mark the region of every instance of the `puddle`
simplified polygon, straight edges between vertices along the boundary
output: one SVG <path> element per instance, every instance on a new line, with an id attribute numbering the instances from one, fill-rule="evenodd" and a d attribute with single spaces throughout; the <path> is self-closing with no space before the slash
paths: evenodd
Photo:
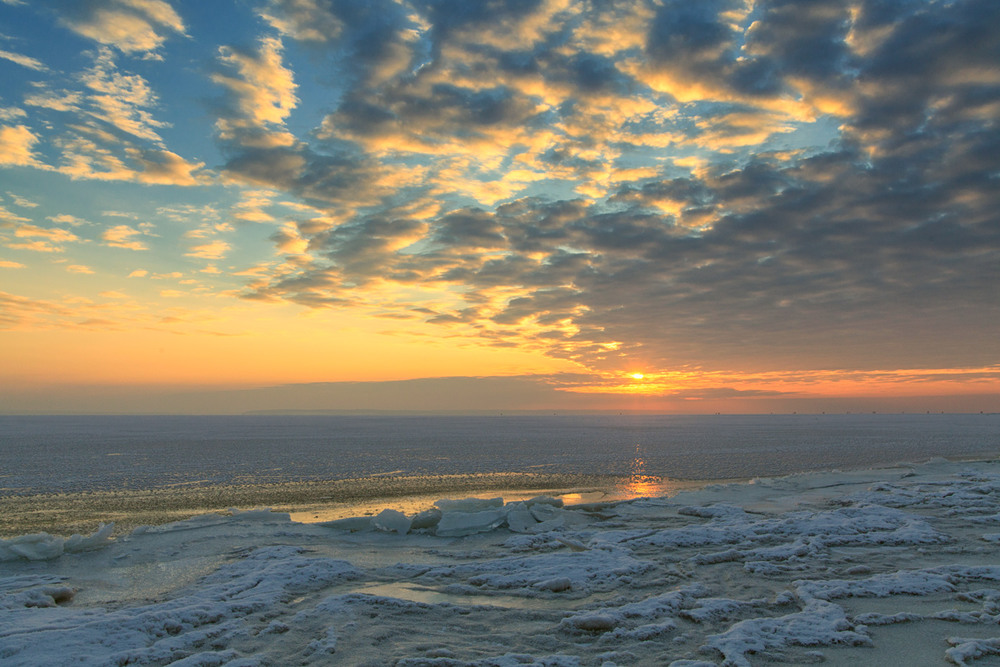
<path id="1" fill-rule="evenodd" d="M 458 492 L 443 496 L 439 493 L 402 496 L 390 498 L 381 498 L 358 502 L 287 506 L 272 506 L 275 511 L 288 512 L 293 521 L 303 523 L 315 523 L 362 516 L 373 516 L 386 509 L 398 510 L 409 516 L 433 507 L 435 502 L 446 496 L 453 499 L 470 497 L 484 499 L 502 497 L 505 503 L 524 501 L 542 495 L 548 495 L 562 500 L 567 508 L 595 503 L 620 501 L 643 497 L 663 497 L 672 496 L 683 490 L 701 488 L 708 482 L 701 481 L 683 481 L 654 477 L 644 477 L 639 480 L 632 478 L 614 480 L 606 486 L 596 487 L 554 489 L 550 488 L 520 489 L 497 488 L 466 493 Z"/>
<path id="2" fill-rule="evenodd" d="M 385 509 L 393 509 L 411 516 L 434 506 L 434 502 L 442 498 L 441 494 L 399 497 L 388 499 L 379 499 L 367 502 L 356 502 L 341 504 L 314 505 L 305 507 L 273 507 L 278 511 L 288 512 L 292 521 L 303 523 L 315 523 L 360 516 L 373 516 Z M 610 491 L 598 489 L 574 490 L 562 492 L 545 489 L 513 490 L 496 489 L 487 491 L 464 494 L 452 494 L 452 498 L 464 497 L 486 499 L 500 497 L 507 503 L 522 501 L 541 495 L 549 495 L 563 500 L 566 506 L 598 502 L 616 499 Z"/>
<path id="3" fill-rule="evenodd" d="M 435 589 L 407 583 L 390 582 L 384 583 L 370 584 L 350 591 L 354 593 L 401 599 L 414 602 L 430 604 L 450 604 L 458 606 L 489 606 L 516 609 L 537 610 L 566 610 L 570 601 L 582 605 L 584 600 L 569 600 L 565 598 L 530 598 L 499 594 L 494 595 L 454 594 Z M 593 601 L 592 597 L 586 601 Z"/>

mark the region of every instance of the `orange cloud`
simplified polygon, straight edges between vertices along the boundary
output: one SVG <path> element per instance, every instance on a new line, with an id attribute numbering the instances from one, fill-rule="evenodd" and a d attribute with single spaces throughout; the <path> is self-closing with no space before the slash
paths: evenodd
<path id="1" fill-rule="evenodd" d="M 142 235 L 142 231 L 133 228 L 127 225 L 117 225 L 102 232 L 102 238 L 109 247 L 121 248 L 139 251 L 148 250 L 149 246 L 145 243 L 136 239 L 135 237 Z"/>
<path id="2" fill-rule="evenodd" d="M 32 148 L 38 143 L 38 139 L 30 129 L 22 124 L 16 126 L 0 126 L 0 165 L 21 166 L 30 166 L 37 167 L 41 166 Z"/>
<path id="3" fill-rule="evenodd" d="M 84 265 L 69 265 L 65 268 L 68 272 L 80 274 L 94 274 L 94 270 L 89 267 Z"/>
<path id="4" fill-rule="evenodd" d="M 113 46 L 125 53 L 145 52 L 148 56 L 163 44 L 169 33 L 186 34 L 183 21 L 169 3 L 162 0 L 110 0 L 99 5 L 80 4 L 62 18 L 63 23 L 76 33 L 100 43 Z"/>
<path id="5" fill-rule="evenodd" d="M 195 246 L 190 249 L 185 255 L 205 259 L 219 259 L 225 256 L 229 251 L 231 246 L 223 240 L 216 240 L 209 243 Z"/>

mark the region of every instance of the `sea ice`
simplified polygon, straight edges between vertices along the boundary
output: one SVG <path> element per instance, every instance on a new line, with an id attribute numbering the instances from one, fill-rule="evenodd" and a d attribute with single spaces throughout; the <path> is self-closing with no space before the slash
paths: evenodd
<path id="1" fill-rule="evenodd" d="M 66 656 L 72 655 L 76 664 L 93 665 L 172 662 L 184 658 L 198 665 L 208 658 L 203 649 L 224 649 L 252 629 L 259 613 L 262 620 L 274 614 L 297 596 L 341 582 L 357 579 L 362 573 L 345 561 L 304 556 L 302 547 L 275 546 L 255 549 L 206 577 L 193 589 L 179 591 L 168 600 L 118 609 L 55 607 L 36 609 L 30 606 L 9 610 L 0 629 L 0 660 L 11 665 L 35 665 L 62 664 Z M 240 656 L 234 651 L 227 662 Z"/>
<path id="2" fill-rule="evenodd" d="M 47 560 L 59 557 L 64 553 L 75 553 L 100 548 L 110 541 L 114 526 L 113 523 L 102 524 L 93 534 L 86 536 L 75 534 L 68 538 L 51 535 L 47 533 L 40 533 L 4 539 L 0 539 L 0 562 L 17 560 L 21 559 L 30 561 L 41 560 Z"/>
<path id="3" fill-rule="evenodd" d="M 961 667 L 965 667 L 969 661 L 988 655 L 1000 655 L 1000 638 L 981 639 L 949 637 L 947 641 L 953 647 L 945 650 L 945 655 L 948 660 Z"/>
<path id="4" fill-rule="evenodd" d="M 841 607 L 824 601 L 814 600 L 806 604 L 803 610 L 779 617 L 754 618 L 738 622 L 722 634 L 709 636 L 706 646 L 716 650 L 724 657 L 726 665 L 734 667 L 752 667 L 747 654 L 765 654 L 772 650 L 792 646 L 871 645 L 871 639 L 867 634 L 857 631 Z"/>
<path id="5" fill-rule="evenodd" d="M 506 513 L 502 508 L 477 511 L 467 511 L 445 510 L 436 526 L 435 534 L 444 537 L 462 537 L 493 530 L 504 524 L 506 520 Z"/>
<path id="6" fill-rule="evenodd" d="M 507 513 L 507 524 L 510 530 L 517 533 L 526 533 L 533 529 L 539 523 L 533 514 L 522 504 L 518 502 L 517 506 L 511 507 Z"/>
<path id="7" fill-rule="evenodd" d="M 31 535 L 0 540 L 0 663 L 16 667 L 63 663 L 68 655 L 79 665 L 164 664 L 239 667 L 276 664 L 372 664 L 474 666 L 521 665 L 667 665 L 689 667 L 825 663 L 831 665 L 871 664 L 891 649 L 901 663 L 974 665 L 1000 654 L 1000 639 L 992 636 L 1000 615 L 1000 553 L 982 529 L 1000 515 L 1000 462 L 937 464 L 865 475 L 804 475 L 703 489 L 674 497 L 607 504 L 599 509 L 567 506 L 545 497 L 504 505 L 500 498 L 439 501 L 434 508 L 410 517 L 391 509 L 369 516 L 321 524 L 295 523 L 285 514 L 263 510 L 206 515 L 113 537 L 109 525 L 88 536 Z"/>
<path id="8" fill-rule="evenodd" d="M 375 529 L 387 532 L 394 532 L 400 534 L 405 534 L 409 532 L 412 521 L 403 513 L 397 510 L 389 509 L 385 509 L 372 519 L 371 524 Z"/>

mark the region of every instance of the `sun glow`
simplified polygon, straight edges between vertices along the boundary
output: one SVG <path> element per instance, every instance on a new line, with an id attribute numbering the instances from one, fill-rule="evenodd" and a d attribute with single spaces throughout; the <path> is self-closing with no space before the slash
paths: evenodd
<path id="1" fill-rule="evenodd" d="M 643 380 L 645 377 L 644 373 L 636 372 L 630 374 L 630 377 L 636 380 Z"/>

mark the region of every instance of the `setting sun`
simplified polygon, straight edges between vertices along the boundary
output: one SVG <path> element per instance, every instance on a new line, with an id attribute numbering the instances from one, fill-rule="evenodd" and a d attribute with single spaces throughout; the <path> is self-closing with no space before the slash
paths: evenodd
<path id="1" fill-rule="evenodd" d="M 636 380 L 641 380 L 645 377 L 643 373 L 639 373 L 638 372 L 630 374 L 630 377 Z"/>

